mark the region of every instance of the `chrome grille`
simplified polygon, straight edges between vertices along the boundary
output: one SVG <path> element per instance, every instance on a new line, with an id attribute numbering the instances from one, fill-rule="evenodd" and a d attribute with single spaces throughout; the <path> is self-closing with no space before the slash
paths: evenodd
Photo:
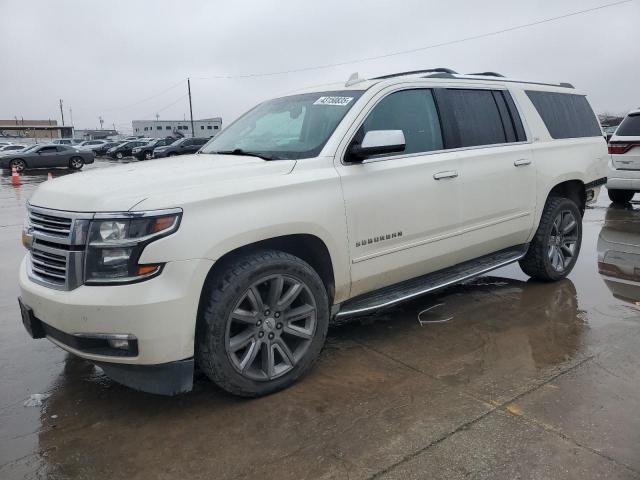
<path id="1" fill-rule="evenodd" d="M 33 273 L 39 277 L 47 281 L 61 286 L 65 286 L 67 277 L 67 264 L 68 262 L 67 255 L 61 255 L 56 253 L 52 253 L 51 249 L 43 250 L 40 245 L 36 244 L 32 246 L 31 255 L 31 268 Z"/>
<path id="2" fill-rule="evenodd" d="M 46 234 L 67 237 L 70 235 L 72 226 L 73 219 L 50 215 L 47 215 L 31 210 L 29 216 L 30 222 L 35 232 L 41 232 Z"/>
<path id="3" fill-rule="evenodd" d="M 28 211 L 30 234 L 33 238 L 30 251 L 28 266 L 29 276 L 35 282 L 53 288 L 61 290 L 71 290 L 81 285 L 83 281 L 83 268 L 89 220 L 93 217 L 92 213 L 69 212 L 29 206 Z"/>

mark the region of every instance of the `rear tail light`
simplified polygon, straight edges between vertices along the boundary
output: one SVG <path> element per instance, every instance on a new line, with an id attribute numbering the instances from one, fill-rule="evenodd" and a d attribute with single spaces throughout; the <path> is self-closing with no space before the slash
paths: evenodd
<path id="1" fill-rule="evenodd" d="M 628 152 L 631 148 L 635 147 L 640 146 L 640 143 L 608 143 L 608 154 L 624 154 Z"/>

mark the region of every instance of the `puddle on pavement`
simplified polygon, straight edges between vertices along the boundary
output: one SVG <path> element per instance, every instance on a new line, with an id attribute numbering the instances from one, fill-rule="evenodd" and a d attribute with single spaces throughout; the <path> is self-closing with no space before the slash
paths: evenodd
<path id="1" fill-rule="evenodd" d="M 14 280 L 22 249 L 18 241 L 24 203 L 37 184 L 47 179 L 47 171 L 24 174 L 22 187 L 12 187 L 6 173 L 1 177 L 0 239 L 3 283 L 0 299 L 4 308 L 0 312 L 0 479 L 34 476 L 107 478 L 133 476 L 143 467 L 153 478 L 172 472 L 197 473 L 192 460 L 214 446 L 219 477 L 239 475 L 237 459 L 240 438 L 253 428 L 270 433 L 270 450 L 253 449 L 247 468 L 258 458 L 265 462 L 288 454 L 309 440 L 302 425 L 330 425 L 348 421 L 370 402 L 393 402 L 398 391 L 418 398 L 431 408 L 440 408 L 430 389 L 415 382 L 395 383 L 397 377 L 422 372 L 425 382 L 438 382 L 433 392 L 450 392 L 452 403 L 463 393 L 488 403 L 501 401 L 547 379 L 565 366 L 575 364 L 610 344 L 613 335 L 638 334 L 640 324 L 640 214 L 640 205 L 624 208 L 611 208 L 602 193 L 600 203 L 586 213 L 582 251 L 574 272 L 562 282 L 545 284 L 528 281 L 516 264 L 377 315 L 330 328 L 327 346 L 313 372 L 291 389 L 259 400 L 240 400 L 222 392 L 198 375 L 193 393 L 171 398 L 135 392 L 111 381 L 90 364 L 64 352 L 46 341 L 33 341 L 23 332 L 15 299 L 18 290 Z M 48 394 L 40 407 L 23 408 L 23 403 L 34 393 Z M 153 444 L 156 454 L 139 452 L 139 444 Z M 98 161 L 94 169 L 115 163 Z M 285 413 L 276 418 L 274 411 L 280 409 Z M 322 442 L 323 430 L 315 431 Z M 54 177 L 68 172 L 54 171 Z"/>

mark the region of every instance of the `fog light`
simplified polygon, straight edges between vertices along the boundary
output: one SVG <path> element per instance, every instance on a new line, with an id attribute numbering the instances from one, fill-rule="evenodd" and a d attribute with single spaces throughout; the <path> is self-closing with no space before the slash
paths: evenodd
<path id="1" fill-rule="evenodd" d="M 129 340 L 123 339 L 109 339 L 108 342 L 109 346 L 115 349 L 128 350 L 129 348 Z"/>

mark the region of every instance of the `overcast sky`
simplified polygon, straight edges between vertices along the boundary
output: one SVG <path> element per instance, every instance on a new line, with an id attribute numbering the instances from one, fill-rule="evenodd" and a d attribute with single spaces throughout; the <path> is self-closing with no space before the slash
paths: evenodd
<path id="1" fill-rule="evenodd" d="M 66 124 L 71 107 L 76 128 L 97 128 L 99 115 L 105 119 L 105 129 L 114 124 L 121 130 L 131 130 L 131 120 L 152 118 L 181 119 L 189 114 L 185 77 L 192 77 L 194 118 L 222 116 L 225 125 L 257 102 L 302 87 L 343 80 L 356 70 L 364 77 L 399 71 L 445 66 L 460 72 L 495 70 L 511 77 L 544 81 L 568 81 L 588 94 L 595 111 L 621 113 L 640 105 L 640 0 L 485 38 L 374 60 L 295 73 L 244 78 L 210 78 L 298 69 L 382 55 L 475 36 L 606 4 L 615 0 L 486 0 L 482 2 L 455 0 L 371 0 L 365 1 L 327 0 L 141 1 L 0 0 L 0 119 L 61 119 L 57 99 L 63 98 Z"/>

